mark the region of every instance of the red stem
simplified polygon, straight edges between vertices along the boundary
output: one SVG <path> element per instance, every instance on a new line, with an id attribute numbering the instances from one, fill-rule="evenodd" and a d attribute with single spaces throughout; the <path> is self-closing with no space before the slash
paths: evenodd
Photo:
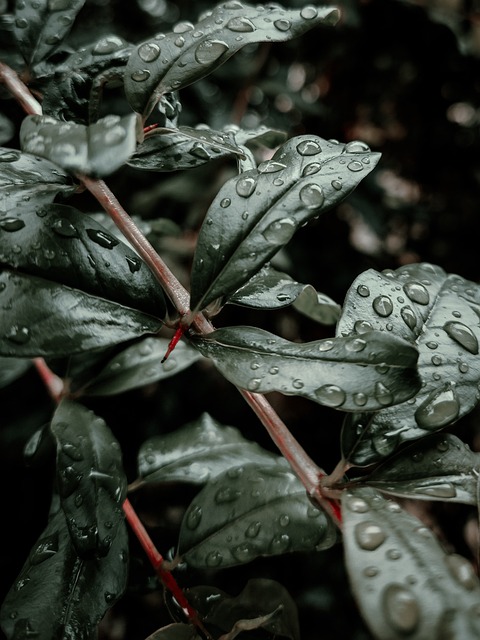
<path id="1" fill-rule="evenodd" d="M 39 375 L 53 400 L 57 403 L 60 401 L 64 388 L 63 380 L 52 372 L 46 364 L 43 358 L 39 357 L 33 359 L 34 366 L 35 366 Z"/>
<path id="2" fill-rule="evenodd" d="M 16 72 L 8 66 L 1 62 L 0 63 L 0 82 L 4 83 L 9 91 L 28 115 L 42 115 L 42 108 L 40 104 L 29 91 L 21 80 Z"/>

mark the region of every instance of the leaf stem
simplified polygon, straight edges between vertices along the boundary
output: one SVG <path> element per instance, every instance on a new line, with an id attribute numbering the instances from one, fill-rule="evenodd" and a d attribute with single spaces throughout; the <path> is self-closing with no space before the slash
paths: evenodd
<path id="1" fill-rule="evenodd" d="M 33 358 L 33 363 L 39 375 L 53 400 L 57 403 L 61 400 L 64 390 L 64 384 L 63 380 L 52 372 L 46 364 L 44 359 L 40 357 Z"/>
<path id="2" fill-rule="evenodd" d="M 27 114 L 32 115 L 42 115 L 42 108 L 40 104 L 31 93 L 15 71 L 5 64 L 0 61 L 0 80 L 16 100 L 22 107 Z"/>

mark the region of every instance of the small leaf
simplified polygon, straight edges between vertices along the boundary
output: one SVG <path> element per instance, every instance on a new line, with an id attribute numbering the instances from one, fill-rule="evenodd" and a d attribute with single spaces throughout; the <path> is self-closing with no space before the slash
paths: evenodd
<path id="1" fill-rule="evenodd" d="M 64 398 L 59 404 L 53 416 L 50 428 L 56 442 L 57 454 L 57 482 L 62 508 L 65 514 L 72 541 L 80 557 L 103 557 L 108 554 L 119 525 L 123 520 L 122 505 L 126 497 L 127 483 L 122 464 L 122 458 L 119 444 L 104 421 L 82 405 Z"/>
<path id="2" fill-rule="evenodd" d="M 190 566 L 198 568 L 223 568 L 249 562 L 260 556 L 282 554 L 295 551 L 309 551 L 329 548 L 336 542 L 337 532 L 334 524 L 326 513 L 313 507 L 306 495 L 305 489 L 296 476 L 287 468 L 283 469 L 273 465 L 263 466 L 250 464 L 243 466 L 235 467 L 216 477 L 203 488 L 186 511 L 180 530 L 178 553 Z"/>
<path id="3" fill-rule="evenodd" d="M 109 175 L 121 167 L 136 150 L 137 125 L 138 123 L 136 114 L 130 114 L 125 116 L 109 115 L 88 126 L 71 122 L 61 122 L 50 116 L 31 115 L 26 117 L 22 123 L 20 131 L 20 140 L 22 148 L 25 152 L 47 158 L 69 172 L 104 177 Z"/>
<path id="4" fill-rule="evenodd" d="M 352 588 L 361 611 L 374 637 L 379 640 L 402 640 L 406 637 L 416 640 L 424 640 L 443 637 L 473 640 L 480 636 L 479 602 L 480 596 L 480 583 L 470 563 L 459 554 L 446 554 L 431 531 L 424 526 L 421 521 L 402 510 L 397 503 L 386 500 L 373 489 L 364 488 L 344 492 L 342 502 L 343 526 L 346 564 Z"/>
<path id="5" fill-rule="evenodd" d="M 7 386 L 23 375 L 32 365 L 31 359 L 13 358 L 6 358 L 0 357 L 0 388 L 3 388 Z"/>
<path id="6" fill-rule="evenodd" d="M 159 34 L 139 44 L 128 62 L 125 77 L 125 91 L 130 104 L 135 111 L 148 115 L 160 95 L 184 87 L 204 77 L 222 64 L 245 45 L 267 41 L 278 42 L 292 39 L 321 24 L 335 25 L 339 18 L 339 11 L 334 7 L 310 7 L 299 10 L 285 9 L 279 5 L 255 6 L 232 0 L 220 4 L 203 15 L 195 25 L 186 22 L 178 23 L 170 34 Z"/>
<path id="7" fill-rule="evenodd" d="M 381 154 L 371 152 L 366 144 L 355 141 L 344 145 L 310 135 L 293 137 L 278 149 L 271 160 L 228 180 L 220 190 L 209 208 L 199 234 L 191 275 L 191 307 L 195 312 L 205 308 L 213 301 L 228 297 L 242 286 L 290 240 L 300 226 L 334 206 L 344 199 L 377 164 Z"/>
<path id="8" fill-rule="evenodd" d="M 341 318 L 337 327 L 337 335 L 353 334 L 366 340 L 371 329 L 392 333 L 416 344 L 419 353 L 418 370 L 422 383 L 415 398 L 392 409 L 384 409 L 371 418 L 367 427 L 364 415 L 345 421 L 342 442 L 344 456 L 350 463 L 361 466 L 378 461 L 391 453 L 403 442 L 419 438 L 452 424 L 472 410 L 478 402 L 478 386 L 480 382 L 480 368 L 478 364 L 480 337 L 480 289 L 476 283 L 467 281 L 456 275 L 448 275 L 439 267 L 425 263 L 407 265 L 394 271 L 377 272 L 369 269 L 356 279 L 347 293 Z"/>
<path id="9" fill-rule="evenodd" d="M 237 428 L 222 425 L 216 421 L 206 412 L 200 418 L 171 433 L 153 437 L 145 441 L 140 448 L 138 456 L 139 475 L 145 482 L 179 482 L 204 483 L 233 467 L 252 462 L 259 464 L 275 464 L 282 458 L 261 448 L 257 443 L 246 440 Z"/>
<path id="10" fill-rule="evenodd" d="M 418 388 L 418 380 L 415 367 L 417 355 L 415 349 L 401 338 L 374 331 L 360 338 L 355 336 L 321 340 L 305 343 L 291 342 L 261 329 L 240 326 L 224 328 L 202 336 L 192 336 L 192 341 L 202 354 L 212 359 L 219 370 L 229 381 L 238 386 L 259 393 L 275 391 L 288 395 L 304 396 L 321 404 L 347 411 L 357 411 L 360 405 L 366 410 L 375 410 L 387 405 L 401 402 L 412 396 Z"/>
<path id="11" fill-rule="evenodd" d="M 285 142 L 287 138 L 287 133 L 284 131 L 269 128 L 263 125 L 262 125 L 255 129 L 243 129 L 236 125 L 230 124 L 224 126 L 223 131 L 232 135 L 237 145 L 256 147 L 264 146 L 268 148 L 274 148 Z"/>

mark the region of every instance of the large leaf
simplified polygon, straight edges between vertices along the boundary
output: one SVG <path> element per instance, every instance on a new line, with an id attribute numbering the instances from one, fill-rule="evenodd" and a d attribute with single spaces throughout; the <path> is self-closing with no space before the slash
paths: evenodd
<path id="1" fill-rule="evenodd" d="M 50 428 L 56 442 L 57 454 L 57 484 L 63 510 L 65 514 L 72 541 L 80 557 L 103 556 L 107 555 L 117 532 L 118 525 L 123 519 L 122 505 L 126 497 L 127 481 L 123 470 L 120 446 L 105 422 L 84 406 L 64 398 L 59 404 L 53 416 Z"/>
<path id="2" fill-rule="evenodd" d="M 415 366 L 417 357 L 415 348 L 402 339 L 392 335 L 374 332 L 362 337 L 340 337 L 303 343 L 291 342 L 261 329 L 240 326 L 220 329 L 205 335 L 192 337 L 192 341 L 202 354 L 212 359 L 216 366 L 229 381 L 238 386 L 259 393 L 276 391 L 289 395 L 303 396 L 322 404 L 348 411 L 356 411 L 360 406 L 367 410 L 377 409 L 406 400 L 414 394 L 419 384 Z"/>
<path id="3" fill-rule="evenodd" d="M 118 523 L 116 535 L 109 553 L 105 558 L 80 559 L 72 545 L 63 512 L 59 510 L 48 522 L 46 528 L 33 548 L 16 581 L 5 598 L 0 613 L 0 622 L 8 640 L 33 637 L 39 640 L 51 640 L 55 638 L 66 638 L 78 640 L 91 640 L 95 638 L 98 623 L 108 608 L 113 606 L 125 590 L 128 574 L 128 538 L 125 522 Z"/>
<path id="4" fill-rule="evenodd" d="M 431 531 L 422 525 L 421 521 L 404 511 L 394 502 L 386 500 L 374 490 L 367 488 L 344 492 L 342 503 L 344 539 L 346 562 L 351 584 L 362 613 L 375 638 L 379 640 L 403 640 L 407 637 L 412 640 L 429 640 L 440 638 L 454 638 L 460 640 L 476 640 L 480 634 L 479 604 L 480 600 L 480 583 L 470 563 L 459 555 L 445 553 Z"/>
<path id="5" fill-rule="evenodd" d="M 422 263 L 408 265 L 393 271 L 378 272 L 370 269 L 356 279 L 347 293 L 342 316 L 337 326 L 337 335 L 353 334 L 368 340 L 368 331 L 373 329 L 395 334 L 415 343 L 419 351 L 418 370 L 423 384 L 415 397 L 393 409 L 384 409 L 373 416 L 359 416 L 347 421 L 342 435 L 344 456 L 353 464 L 364 465 L 377 461 L 394 451 L 400 443 L 421 437 L 451 424 L 472 410 L 478 402 L 478 386 L 480 382 L 479 346 L 480 334 L 480 289 L 477 284 L 465 280 L 459 276 L 447 274 L 438 266 Z"/>
<path id="6" fill-rule="evenodd" d="M 246 440 L 237 428 L 222 425 L 213 419 L 208 413 L 204 413 L 198 420 L 190 423 L 168 434 L 153 437 L 145 441 L 139 450 L 138 459 L 139 475 L 145 482 L 177 482 L 204 483 L 231 468 L 250 462 L 260 464 L 276 464 L 281 458 L 261 448 L 257 443 Z"/>
<path id="7" fill-rule="evenodd" d="M 0 274 L 0 294 L 4 311 L 0 316 L 0 355 L 24 358 L 31 357 L 59 357 L 106 347 L 148 334 L 159 332 L 163 322 L 154 317 L 110 301 L 87 294 L 79 290 L 49 282 L 45 279 L 4 270 Z"/>
<path id="8" fill-rule="evenodd" d="M 285 9 L 279 5 L 255 6 L 233 0 L 221 3 L 203 15 L 195 25 L 185 22 L 177 24 L 171 33 L 159 34 L 139 44 L 128 62 L 125 75 L 125 91 L 132 108 L 136 111 L 148 115 L 160 95 L 186 86 L 209 74 L 245 45 L 267 41 L 274 42 L 290 40 L 321 24 L 335 25 L 339 18 L 339 11 L 334 7 L 307 7 L 301 10 Z"/>
<path id="9" fill-rule="evenodd" d="M 227 297 L 242 286 L 290 240 L 298 228 L 311 219 L 328 210 L 345 198 L 377 164 L 381 154 L 371 152 L 366 144 L 354 141 L 345 145 L 310 135 L 293 137 L 278 149 L 271 160 L 228 180 L 220 190 L 209 208 L 200 232 L 194 257 L 191 280 L 191 309 L 198 311 L 213 301 Z"/>
<path id="10" fill-rule="evenodd" d="M 234 467 L 215 478 L 204 487 L 186 511 L 181 527 L 178 546 L 178 555 L 192 567 L 203 568 L 225 567 L 243 564 L 263 555 L 276 555 L 296 551 L 311 551 L 330 548 L 337 540 L 336 527 L 328 515 L 311 504 L 300 481 L 289 469 L 271 465 L 265 466 L 249 464 L 244 466 Z"/>

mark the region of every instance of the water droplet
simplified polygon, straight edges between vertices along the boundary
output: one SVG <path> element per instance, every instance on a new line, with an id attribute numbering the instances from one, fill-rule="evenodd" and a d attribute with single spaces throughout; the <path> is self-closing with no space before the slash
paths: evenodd
<path id="1" fill-rule="evenodd" d="M 78 508 L 82 506 L 83 502 L 83 497 L 81 494 L 77 494 L 75 497 L 74 502 L 76 507 Z"/>
<path id="2" fill-rule="evenodd" d="M 349 170 L 353 172 L 357 172 L 363 170 L 364 168 L 363 164 L 357 160 L 352 160 L 347 166 Z"/>
<path id="3" fill-rule="evenodd" d="M 479 347 L 477 338 L 471 329 L 471 328 L 462 323 L 454 321 L 448 321 L 443 328 L 449 336 L 451 338 L 472 354 L 477 355 L 479 351 Z"/>
<path id="4" fill-rule="evenodd" d="M 304 383 L 303 381 L 299 379 L 295 379 L 294 381 L 293 379 L 292 386 L 293 388 L 298 390 L 303 388 L 304 387 Z"/>
<path id="5" fill-rule="evenodd" d="M 251 196 L 255 190 L 256 186 L 256 180 L 251 177 L 244 177 L 239 179 L 236 185 L 236 190 L 238 195 L 245 198 Z"/>
<path id="6" fill-rule="evenodd" d="M 346 344 L 346 348 L 348 351 L 355 352 L 360 352 L 364 350 L 366 346 L 366 341 L 360 338 L 355 338 L 351 340 L 349 340 Z"/>
<path id="7" fill-rule="evenodd" d="M 183 36 L 179 36 L 179 37 L 175 39 L 174 44 L 178 47 L 180 48 L 184 46 L 185 42 L 185 38 Z"/>
<path id="8" fill-rule="evenodd" d="M 346 144 L 345 149 L 344 147 L 344 152 L 351 153 L 365 153 L 370 151 L 370 147 L 365 143 L 361 141 L 355 140 Z"/>
<path id="9" fill-rule="evenodd" d="M 26 28 L 28 25 L 28 21 L 24 18 L 17 18 L 15 22 L 17 28 L 22 29 Z"/>
<path id="10" fill-rule="evenodd" d="M 345 402 L 346 398 L 346 394 L 339 386 L 330 384 L 326 384 L 321 387 L 315 391 L 315 395 L 318 401 L 326 406 L 335 407 L 341 406 Z"/>
<path id="11" fill-rule="evenodd" d="M 356 405 L 359 406 L 363 406 L 366 404 L 367 400 L 367 396 L 363 393 L 359 392 L 361 393 L 356 393 L 353 395 L 353 399 Z"/>
<path id="12" fill-rule="evenodd" d="M 132 256 L 126 256 L 126 260 L 130 271 L 132 273 L 134 273 L 140 270 L 142 264 L 140 259 L 136 257 Z"/>
<path id="13" fill-rule="evenodd" d="M 400 313 L 403 320 L 408 327 L 412 330 L 414 330 L 417 322 L 417 319 L 415 314 L 410 306 L 406 306 L 401 309 Z"/>
<path id="14" fill-rule="evenodd" d="M 248 390 L 253 391 L 255 391 L 260 387 L 261 381 L 259 378 L 252 378 L 247 384 L 247 386 Z"/>
<path id="15" fill-rule="evenodd" d="M 57 235 L 64 237 L 78 237 L 78 233 L 77 230 L 72 223 L 68 220 L 64 218 L 57 218 L 53 223 L 51 227 Z"/>
<path id="16" fill-rule="evenodd" d="M 228 45 L 221 41 L 204 41 L 199 44 L 195 52 L 195 59 L 200 64 L 212 64 L 224 55 L 229 49 Z"/>
<path id="17" fill-rule="evenodd" d="M 434 350 L 434 349 L 438 348 L 438 343 L 434 341 L 427 341 L 426 344 L 427 348 Z"/>
<path id="18" fill-rule="evenodd" d="M 270 544 L 270 552 L 273 554 L 281 554 L 286 552 L 289 548 L 291 544 L 291 540 L 289 534 L 280 534 L 274 536 Z"/>
<path id="19" fill-rule="evenodd" d="M 457 397 L 453 388 L 448 387 L 433 392 L 428 397 L 420 406 L 415 413 L 415 419 L 419 427 L 426 429 L 437 429 L 454 421 L 459 416 L 460 406 Z"/>
<path id="20" fill-rule="evenodd" d="M 375 397 L 380 404 L 384 406 L 390 405 L 394 399 L 393 393 L 381 382 L 377 382 L 375 388 Z"/>
<path id="21" fill-rule="evenodd" d="M 195 530 L 199 525 L 203 515 L 202 509 L 199 505 L 194 505 L 189 508 L 186 518 L 186 526 L 191 530 Z"/>
<path id="22" fill-rule="evenodd" d="M 27 343 L 30 339 L 30 332 L 29 328 L 23 325 L 13 325 L 10 329 L 6 335 L 6 338 L 15 344 L 19 345 L 23 345 Z"/>
<path id="23" fill-rule="evenodd" d="M 318 12 L 316 7 L 308 5 L 308 6 L 303 7 L 301 11 L 300 12 L 301 17 L 307 20 L 313 19 L 317 16 Z"/>
<path id="24" fill-rule="evenodd" d="M 304 177 L 316 174 L 321 168 L 321 164 L 319 163 L 314 162 L 306 165 L 302 171 L 302 177 Z"/>
<path id="25" fill-rule="evenodd" d="M 390 298 L 384 295 L 380 295 L 373 300 L 372 306 L 374 310 L 379 316 L 384 317 L 388 317 L 393 311 L 393 304 Z"/>
<path id="26" fill-rule="evenodd" d="M 373 326 L 367 321 L 359 320 L 355 322 L 354 327 L 354 331 L 358 334 L 363 334 L 368 332 L 372 330 Z"/>
<path id="27" fill-rule="evenodd" d="M 379 574 L 379 570 L 377 567 L 373 566 L 368 566 L 363 570 L 363 574 L 368 578 L 374 577 Z"/>
<path id="28" fill-rule="evenodd" d="M 25 227 L 25 222 L 18 218 L 8 217 L 0 220 L 0 228 L 6 231 L 13 232 L 17 231 Z"/>
<path id="29" fill-rule="evenodd" d="M 291 22 L 285 19 L 279 19 L 275 21 L 274 22 L 274 26 L 280 31 L 284 32 L 289 30 L 291 26 Z"/>
<path id="30" fill-rule="evenodd" d="M 254 32 L 255 28 L 254 24 L 248 19 L 244 17 L 235 17 L 230 19 L 226 26 L 230 30 L 234 32 Z"/>
<path id="31" fill-rule="evenodd" d="M 151 75 L 149 70 L 145 69 L 140 69 L 133 72 L 132 71 L 131 78 L 136 82 L 143 82 L 147 80 L 150 76 Z"/>
<path id="32" fill-rule="evenodd" d="M 53 557 L 57 553 L 58 549 L 58 534 L 53 534 L 42 539 L 39 542 L 33 553 L 31 554 L 30 559 L 30 564 L 37 565 Z"/>
<path id="33" fill-rule="evenodd" d="M 346 503 L 347 508 L 351 511 L 355 513 L 365 513 L 369 511 L 369 507 L 366 501 L 361 498 L 354 496 L 349 496 Z"/>
<path id="34" fill-rule="evenodd" d="M 221 487 L 215 495 L 215 503 L 220 504 L 230 503 L 234 502 L 240 497 L 241 493 L 239 490 L 226 486 L 228 487 Z"/>
<path id="35" fill-rule="evenodd" d="M 357 286 L 357 293 L 362 297 L 366 297 L 370 296 L 370 290 L 368 287 L 368 286 L 362 284 Z"/>
<path id="36" fill-rule="evenodd" d="M 336 180 L 332 180 L 331 184 L 334 189 L 338 191 L 342 189 L 343 184 L 342 184 L 341 180 L 340 180 L 334 179 Z"/>
<path id="37" fill-rule="evenodd" d="M 309 139 L 311 140 L 304 140 L 298 144 L 296 148 L 299 154 L 303 156 L 311 156 L 316 155 L 322 151 L 321 147 L 317 141 Z"/>
<path id="38" fill-rule="evenodd" d="M 419 624 L 420 612 L 418 604 L 413 594 L 409 588 L 399 584 L 390 584 L 384 591 L 382 595 L 382 602 L 387 621 L 396 632 L 403 634 L 409 634 L 413 633 Z"/>
<path id="39" fill-rule="evenodd" d="M 231 202 L 231 199 L 229 198 L 225 198 L 220 201 L 220 205 L 222 208 L 226 208 L 230 206 Z"/>
<path id="40" fill-rule="evenodd" d="M 278 172 L 286 168 L 286 165 L 282 163 L 273 161 L 268 161 L 266 162 L 262 162 L 258 167 L 258 171 L 263 174 L 274 173 Z"/>
<path id="41" fill-rule="evenodd" d="M 222 564 L 223 560 L 223 556 L 217 551 L 213 551 L 209 553 L 208 553 L 205 559 L 206 565 L 209 567 L 216 567 Z"/>
<path id="42" fill-rule="evenodd" d="M 320 352 L 324 352 L 329 351 L 333 348 L 334 344 L 332 340 L 320 340 L 318 344 L 318 348 Z"/>
<path id="43" fill-rule="evenodd" d="M 416 487 L 414 490 L 415 493 L 426 495 L 433 497 L 449 499 L 447 498 L 454 498 L 457 494 L 456 489 L 453 484 L 447 482 L 445 483 L 441 483 L 425 487 Z"/>
<path id="44" fill-rule="evenodd" d="M 253 521 L 255 522 L 250 523 L 245 532 L 245 536 L 249 538 L 253 538 L 257 537 L 260 532 L 261 528 L 261 522 L 257 521 Z"/>
<path id="45" fill-rule="evenodd" d="M 286 514 L 281 514 L 278 519 L 278 521 L 281 527 L 287 527 L 290 523 L 290 517 Z"/>
<path id="46" fill-rule="evenodd" d="M 276 299 L 280 302 L 282 303 L 286 302 L 290 302 L 292 299 L 293 298 L 289 295 L 285 293 L 279 293 L 276 295 Z"/>
<path id="47" fill-rule="evenodd" d="M 464 374 L 467 373 L 469 371 L 469 367 L 467 363 L 461 362 L 458 365 L 459 372 Z"/>
<path id="48" fill-rule="evenodd" d="M 468 590 L 474 590 L 478 585 L 478 579 L 471 564 L 459 554 L 454 553 L 446 556 L 445 559 L 447 565 L 452 575 L 458 582 L 460 584 Z"/>
<path id="49" fill-rule="evenodd" d="M 104 231 L 96 229 L 90 229 L 90 228 L 85 230 L 89 238 L 97 244 L 103 247 L 111 250 L 117 245 L 119 244 L 119 240 L 115 238 L 115 237 Z"/>
<path id="50" fill-rule="evenodd" d="M 153 62 L 159 57 L 161 50 L 158 44 L 152 43 L 145 43 L 140 45 L 138 49 L 138 54 L 140 58 L 143 62 Z"/>
<path id="51" fill-rule="evenodd" d="M 300 199 L 305 206 L 309 209 L 315 209 L 320 208 L 323 204 L 325 199 L 323 189 L 318 185 L 312 183 L 304 186 L 300 191 L 299 195 Z"/>
<path id="52" fill-rule="evenodd" d="M 296 230 L 296 221 L 292 218 L 284 218 L 271 223 L 262 233 L 263 237 L 269 242 L 273 244 L 284 244 L 288 242 L 294 234 Z"/>
<path id="53" fill-rule="evenodd" d="M 416 283 L 406 283 L 403 287 L 404 291 L 411 301 L 419 304 L 426 305 L 430 302 L 430 298 L 429 294 L 427 290 L 422 284 Z"/>
<path id="54" fill-rule="evenodd" d="M 441 356 L 437 355 L 434 355 L 431 359 L 432 364 L 436 366 L 440 366 L 441 365 L 443 361 Z"/>

